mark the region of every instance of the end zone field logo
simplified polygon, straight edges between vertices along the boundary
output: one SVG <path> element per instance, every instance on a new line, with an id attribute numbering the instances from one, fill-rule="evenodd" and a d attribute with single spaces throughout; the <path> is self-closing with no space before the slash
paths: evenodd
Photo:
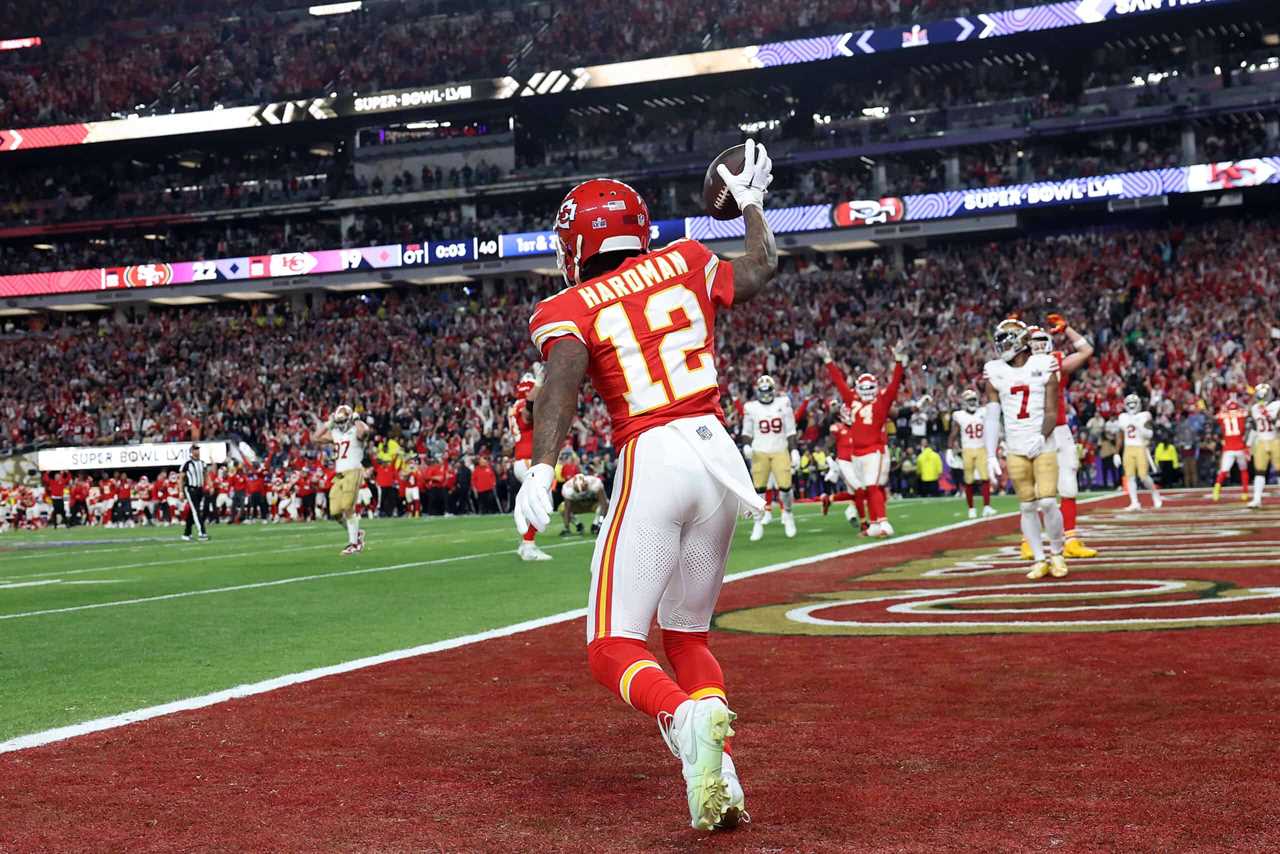
<path id="1" fill-rule="evenodd" d="M 838 591 L 818 593 L 801 600 L 723 613 L 714 622 L 722 630 L 781 635 L 940 635 L 1142 631 L 1252 625 L 1280 622 L 1280 586 L 1251 586 L 1247 581 L 1261 570 L 1274 570 L 1280 547 L 1274 526 L 1276 514 L 1247 514 L 1235 507 L 1140 517 L 1102 513 L 1093 515 L 1090 542 L 1103 550 L 1099 558 L 1072 562 L 1073 575 L 1063 580 L 1032 582 L 1021 578 L 1027 564 L 1018 558 L 1016 544 L 959 549 L 878 571 Z M 1139 572 L 1147 577 L 1106 577 Z M 1167 534 L 1164 538 L 1152 537 L 1153 530 Z"/>

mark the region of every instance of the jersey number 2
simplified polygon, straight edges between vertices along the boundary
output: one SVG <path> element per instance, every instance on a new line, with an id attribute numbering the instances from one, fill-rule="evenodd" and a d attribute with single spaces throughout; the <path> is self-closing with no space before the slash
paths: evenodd
<path id="1" fill-rule="evenodd" d="M 690 325 L 666 333 L 659 342 L 658 353 L 666 379 L 666 385 L 654 379 L 630 318 L 622 304 L 616 302 L 598 313 L 594 326 L 597 337 L 613 347 L 627 386 L 625 396 L 631 417 L 640 415 L 716 386 L 717 379 L 713 360 L 709 352 L 698 353 L 696 367 L 689 367 L 689 354 L 707 347 L 707 324 L 695 294 L 682 284 L 651 294 L 644 304 L 644 317 L 649 332 L 656 333 L 674 326 L 673 314 L 682 309 Z"/>

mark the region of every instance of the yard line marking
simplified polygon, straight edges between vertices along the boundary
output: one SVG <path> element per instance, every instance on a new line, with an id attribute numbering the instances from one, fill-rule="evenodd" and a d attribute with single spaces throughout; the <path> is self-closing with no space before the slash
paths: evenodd
<path id="1" fill-rule="evenodd" d="M 299 684 L 392 662 L 457 648 L 578 619 L 586 616 L 586 609 L 582 608 L 485 631 L 290 674 L 194 697 L 21 736 L 0 743 L 0 753 L 24 750 L 184 711 L 190 711 Z M 725 584 L 898 543 L 914 541 L 931 535 L 1018 516 L 1017 511 L 989 517 L 963 521 L 886 540 L 882 540 L 746 571 L 726 577 Z M 1117 494 L 1106 494 L 1079 500 L 1081 504 L 1116 498 Z"/>
<path id="2" fill-rule="evenodd" d="M 136 598 L 0 615 L 0 621 L 163 601 L 199 596 L 273 587 L 303 582 L 378 573 L 507 555 L 511 554 L 514 550 L 508 549 L 504 551 L 464 555 L 391 565 L 284 578 L 267 581 Z M 563 548 L 587 545 L 594 546 L 594 541 L 582 541 L 553 545 L 545 548 Z"/>

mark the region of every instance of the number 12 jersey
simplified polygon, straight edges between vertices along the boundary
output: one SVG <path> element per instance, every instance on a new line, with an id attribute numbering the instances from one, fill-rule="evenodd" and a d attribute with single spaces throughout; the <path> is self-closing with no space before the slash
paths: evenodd
<path id="1" fill-rule="evenodd" d="M 733 304 L 733 269 L 697 241 L 679 240 L 660 250 L 632 258 L 610 273 L 565 290 L 539 303 L 530 321 L 531 338 L 545 360 L 556 344 L 573 336 L 589 349 L 589 378 L 610 412 L 615 447 L 620 448 L 644 431 L 680 418 L 713 414 L 723 423 L 714 350 L 716 309 Z"/>

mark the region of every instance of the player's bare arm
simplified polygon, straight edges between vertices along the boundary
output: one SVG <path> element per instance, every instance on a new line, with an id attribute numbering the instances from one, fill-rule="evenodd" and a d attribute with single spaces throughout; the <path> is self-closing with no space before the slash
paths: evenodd
<path id="1" fill-rule="evenodd" d="M 1064 327 L 1064 333 L 1073 351 L 1063 356 L 1062 371 L 1068 377 L 1074 375 L 1079 369 L 1083 367 L 1094 354 L 1094 347 L 1085 337 L 1068 325 Z"/>
<path id="2" fill-rule="evenodd" d="M 764 290 L 777 274 L 778 258 L 775 238 L 764 217 L 761 207 L 753 205 L 744 209 L 743 216 L 746 227 L 745 247 L 746 254 L 730 262 L 734 272 L 734 304 L 748 301 Z"/>
<path id="3" fill-rule="evenodd" d="M 1059 380 L 1056 374 L 1052 374 L 1046 384 L 1045 391 L 1044 416 L 1042 420 L 1042 427 L 1041 432 L 1045 440 L 1049 439 L 1056 427 L 1058 410 L 1058 396 Z"/>
<path id="4" fill-rule="evenodd" d="M 953 416 L 948 438 L 948 447 L 954 449 L 959 449 L 960 445 L 960 428 L 959 423 Z"/>
<path id="5" fill-rule="evenodd" d="M 589 355 L 587 347 L 575 338 L 565 337 L 552 350 L 547 362 L 545 378 L 534 407 L 533 464 L 555 466 L 557 451 L 562 447 L 576 413 L 579 390 L 587 370 Z"/>
<path id="6" fill-rule="evenodd" d="M 362 442 L 371 434 L 371 429 L 364 421 L 355 421 L 356 436 Z"/>

